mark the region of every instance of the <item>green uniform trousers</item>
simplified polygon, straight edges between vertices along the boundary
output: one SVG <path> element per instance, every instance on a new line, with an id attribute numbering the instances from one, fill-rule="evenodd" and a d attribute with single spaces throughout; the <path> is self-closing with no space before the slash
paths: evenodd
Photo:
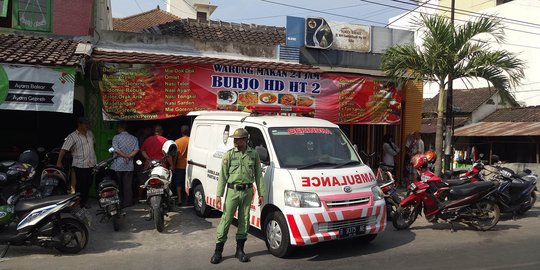
<path id="1" fill-rule="evenodd" d="M 253 189 L 249 188 L 240 191 L 228 188 L 226 196 L 222 216 L 217 228 L 216 243 L 226 243 L 229 227 L 233 220 L 235 211 L 238 209 L 237 220 L 238 218 L 238 226 L 236 238 L 238 240 L 247 238 L 247 232 L 249 228 L 250 208 L 253 195 Z"/>

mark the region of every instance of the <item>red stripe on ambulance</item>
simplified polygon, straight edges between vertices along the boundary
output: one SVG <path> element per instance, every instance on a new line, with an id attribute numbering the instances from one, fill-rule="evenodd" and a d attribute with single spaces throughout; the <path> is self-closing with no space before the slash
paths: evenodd
<path id="1" fill-rule="evenodd" d="M 293 215 L 287 215 L 287 218 L 291 232 L 295 241 L 297 245 L 304 245 L 304 241 L 300 233 L 296 223 L 295 219 Z"/>

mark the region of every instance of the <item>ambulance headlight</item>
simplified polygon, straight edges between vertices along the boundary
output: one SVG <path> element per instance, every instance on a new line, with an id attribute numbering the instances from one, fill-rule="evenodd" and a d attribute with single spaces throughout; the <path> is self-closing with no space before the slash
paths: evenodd
<path id="1" fill-rule="evenodd" d="M 311 208 L 320 207 L 321 205 L 320 200 L 317 194 L 316 193 L 306 192 L 299 192 L 287 190 L 285 192 L 285 205 L 288 206 L 300 208 Z"/>
<path id="2" fill-rule="evenodd" d="M 374 198 L 374 200 L 379 200 L 384 199 L 384 194 L 380 188 L 380 187 L 376 185 L 371 188 Z"/>

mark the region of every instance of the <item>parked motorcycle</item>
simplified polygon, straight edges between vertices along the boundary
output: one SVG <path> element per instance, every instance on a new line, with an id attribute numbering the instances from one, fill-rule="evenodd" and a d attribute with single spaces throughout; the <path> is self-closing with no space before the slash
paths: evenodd
<path id="1" fill-rule="evenodd" d="M 77 253 L 84 249 L 88 241 L 89 235 L 87 226 L 90 226 L 90 217 L 87 211 L 79 206 L 80 197 L 76 194 L 71 195 L 55 196 L 39 199 L 19 201 L 14 204 L 4 204 L 0 205 L 0 244 L 7 245 L 0 257 L 4 257 L 11 245 L 21 246 L 22 245 L 34 245 L 43 247 L 54 248 L 63 253 Z M 0 187 L 3 187 L 8 181 L 6 173 L 0 173 Z"/>
<path id="2" fill-rule="evenodd" d="M 497 191 L 498 183 L 489 181 L 481 182 L 469 183 L 458 186 L 449 186 L 427 169 L 427 160 L 424 155 L 420 154 L 413 157 L 411 160 L 412 165 L 418 172 L 419 177 L 412 182 L 408 187 L 409 195 L 402 200 L 393 218 L 393 224 L 396 229 L 400 230 L 409 228 L 422 211 L 429 222 L 436 222 L 441 219 L 448 222 L 453 226 L 453 222 L 462 222 L 470 226 L 483 231 L 491 229 L 498 223 L 500 216 L 500 210 L 494 194 Z"/>
<path id="3" fill-rule="evenodd" d="M 391 168 L 388 167 L 381 164 L 379 168 L 381 171 L 377 173 L 377 175 L 386 173 L 387 177 L 377 177 L 377 183 L 383 192 L 386 204 L 387 210 L 387 219 L 391 220 L 393 216 L 401 201 L 400 197 L 398 196 L 394 178 L 390 172 Z"/>
<path id="4" fill-rule="evenodd" d="M 500 184 L 496 194 L 498 203 L 502 213 L 512 213 L 514 216 L 523 214 L 532 208 L 532 207 L 536 201 L 536 190 L 537 176 L 528 170 L 528 172 L 516 173 L 512 170 L 508 168 L 496 165 L 494 170 L 486 169 L 489 173 L 493 174 L 492 181 L 498 181 Z"/>
<path id="5" fill-rule="evenodd" d="M 121 202 L 119 196 L 119 190 L 114 171 L 109 168 L 110 164 L 117 156 L 113 156 L 96 164 L 92 171 L 96 178 L 100 180 L 97 188 L 99 199 L 98 201 L 100 208 L 96 214 L 102 216 L 100 222 L 102 222 L 106 219 L 112 221 L 114 231 L 118 231 L 120 227 L 120 218 L 123 213 L 121 209 Z M 109 152 L 114 152 L 114 149 L 109 149 Z"/>
<path id="6" fill-rule="evenodd" d="M 38 189 L 33 183 L 33 181 L 36 171 L 35 171 L 38 161 L 37 153 L 30 150 L 27 150 L 20 155 L 18 161 L 4 161 L 0 162 L 0 173 L 5 173 L 6 181 L 4 184 L 0 193 L 0 203 L 7 203 L 8 201 L 13 204 L 20 200 L 27 200 L 41 198 L 41 194 Z"/>
<path id="7" fill-rule="evenodd" d="M 56 160 L 59 152 L 59 148 L 56 148 L 46 153 L 44 158 L 42 162 L 43 164 L 43 169 L 41 175 L 39 189 L 42 197 L 46 197 L 58 195 L 63 195 L 67 194 L 68 190 L 68 177 L 64 170 L 56 166 Z"/>
<path id="8" fill-rule="evenodd" d="M 149 176 L 146 182 L 140 188 L 145 189 L 147 198 L 144 202 L 148 203 L 149 209 L 149 215 L 147 220 L 154 220 L 155 225 L 157 232 L 163 232 L 164 228 L 164 216 L 166 216 L 168 212 L 173 210 L 176 199 L 170 188 L 172 177 L 172 171 L 166 168 L 163 164 L 168 157 L 176 156 L 177 151 L 177 147 L 174 141 L 169 140 L 164 143 L 162 148 L 163 156 L 164 156 L 162 161 L 152 160 L 149 165 L 149 169 L 142 173 L 149 173 Z M 138 165 L 143 164 L 139 161 L 137 161 Z"/>

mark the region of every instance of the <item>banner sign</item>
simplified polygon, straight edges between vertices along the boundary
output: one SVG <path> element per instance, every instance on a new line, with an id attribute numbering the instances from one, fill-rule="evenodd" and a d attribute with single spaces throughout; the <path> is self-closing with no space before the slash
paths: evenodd
<path id="1" fill-rule="evenodd" d="M 103 112 L 105 120 L 145 120 L 169 118 L 187 114 L 188 112 L 202 110 L 222 110 L 245 111 L 249 105 L 260 104 L 310 107 L 314 109 L 314 116 L 336 123 L 367 124 L 395 124 L 401 121 L 401 90 L 388 82 L 375 80 L 367 76 L 306 73 L 249 67 L 214 65 L 169 65 L 123 64 L 105 63 L 101 68 L 102 75 L 100 85 L 103 104 Z"/>
<path id="2" fill-rule="evenodd" d="M 370 52 L 371 36 L 370 26 L 347 23 L 329 22 L 322 18 L 309 17 L 305 19 L 305 46 L 308 47 L 322 49 L 330 49 L 361 52 Z"/>
<path id="3" fill-rule="evenodd" d="M 286 18 L 286 46 L 293 47 L 303 47 L 305 44 L 305 22 L 304 18 L 288 16 Z"/>
<path id="4" fill-rule="evenodd" d="M 38 111 L 45 111 L 69 113 L 73 113 L 73 107 L 75 76 L 75 68 L 69 67 L 52 68 L 9 65 L 4 64 L 0 66 L 0 109 L 13 110 Z"/>

